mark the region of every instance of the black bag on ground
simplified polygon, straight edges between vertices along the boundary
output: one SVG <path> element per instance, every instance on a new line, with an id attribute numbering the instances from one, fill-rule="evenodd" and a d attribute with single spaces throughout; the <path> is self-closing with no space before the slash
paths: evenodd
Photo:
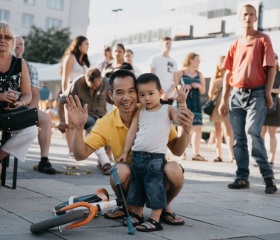
<path id="1" fill-rule="evenodd" d="M 0 129 L 4 130 L 5 131 L 11 131 L 18 130 L 32 126 L 37 124 L 38 122 L 38 112 L 37 108 L 35 108 L 31 109 L 26 106 L 20 108 L 12 110 L 6 111 L 1 111 L 0 114 Z"/>

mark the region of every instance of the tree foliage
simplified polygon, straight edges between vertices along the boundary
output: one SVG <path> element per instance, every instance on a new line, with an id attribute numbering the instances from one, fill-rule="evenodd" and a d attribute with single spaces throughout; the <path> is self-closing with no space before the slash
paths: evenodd
<path id="1" fill-rule="evenodd" d="M 70 43 L 71 41 L 69 28 L 58 30 L 54 28 L 44 31 L 43 29 L 33 26 L 28 34 L 25 39 L 25 53 L 24 58 L 29 61 L 33 62 L 53 64 L 60 62 L 62 56 L 64 52 Z"/>

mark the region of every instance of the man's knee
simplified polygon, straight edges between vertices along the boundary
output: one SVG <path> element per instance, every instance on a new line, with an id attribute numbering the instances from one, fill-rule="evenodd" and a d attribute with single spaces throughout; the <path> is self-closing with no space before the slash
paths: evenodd
<path id="1" fill-rule="evenodd" d="M 129 182 L 131 177 L 131 172 L 130 168 L 128 164 L 120 163 L 119 163 L 116 165 L 117 169 L 118 176 L 122 185 L 124 185 L 128 187 Z M 110 181 L 112 186 L 114 186 L 114 182 L 112 178 L 112 176 Z"/>
<path id="2" fill-rule="evenodd" d="M 182 182 L 184 178 L 184 170 L 181 165 L 176 162 L 167 162 L 164 166 L 163 172 L 164 172 L 166 179 L 169 182 L 173 185 L 175 186 L 182 183 Z"/>

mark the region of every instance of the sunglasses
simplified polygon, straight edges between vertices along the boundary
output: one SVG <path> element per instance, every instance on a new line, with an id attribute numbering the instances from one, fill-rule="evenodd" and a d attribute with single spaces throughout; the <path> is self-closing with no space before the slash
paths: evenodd
<path id="1" fill-rule="evenodd" d="M 0 35 L 0 40 L 4 39 L 5 40 L 7 41 L 12 39 L 14 38 L 8 35 Z"/>

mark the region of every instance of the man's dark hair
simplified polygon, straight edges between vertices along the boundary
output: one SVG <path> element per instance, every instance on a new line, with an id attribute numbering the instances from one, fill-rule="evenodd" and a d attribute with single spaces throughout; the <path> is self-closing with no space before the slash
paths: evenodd
<path id="1" fill-rule="evenodd" d="M 119 77 L 120 78 L 128 77 L 128 76 L 132 77 L 132 78 L 134 82 L 134 86 L 136 87 L 136 78 L 134 74 L 133 72 L 132 74 L 132 72 L 128 70 L 127 70 L 122 69 L 118 70 L 112 73 L 109 78 L 109 89 L 112 93 L 113 91 L 113 84 L 115 79 Z"/>
<path id="2" fill-rule="evenodd" d="M 153 82 L 155 83 L 158 90 L 160 91 L 162 89 L 159 78 L 154 74 L 152 73 L 146 73 L 142 74 L 137 78 L 136 82 L 136 86 L 137 86 L 141 84 L 145 84 Z"/>
<path id="3" fill-rule="evenodd" d="M 94 68 L 89 68 L 86 72 L 86 77 L 88 81 L 92 83 L 94 82 L 96 78 L 101 78 L 101 74 L 99 70 L 100 69 Z"/>

